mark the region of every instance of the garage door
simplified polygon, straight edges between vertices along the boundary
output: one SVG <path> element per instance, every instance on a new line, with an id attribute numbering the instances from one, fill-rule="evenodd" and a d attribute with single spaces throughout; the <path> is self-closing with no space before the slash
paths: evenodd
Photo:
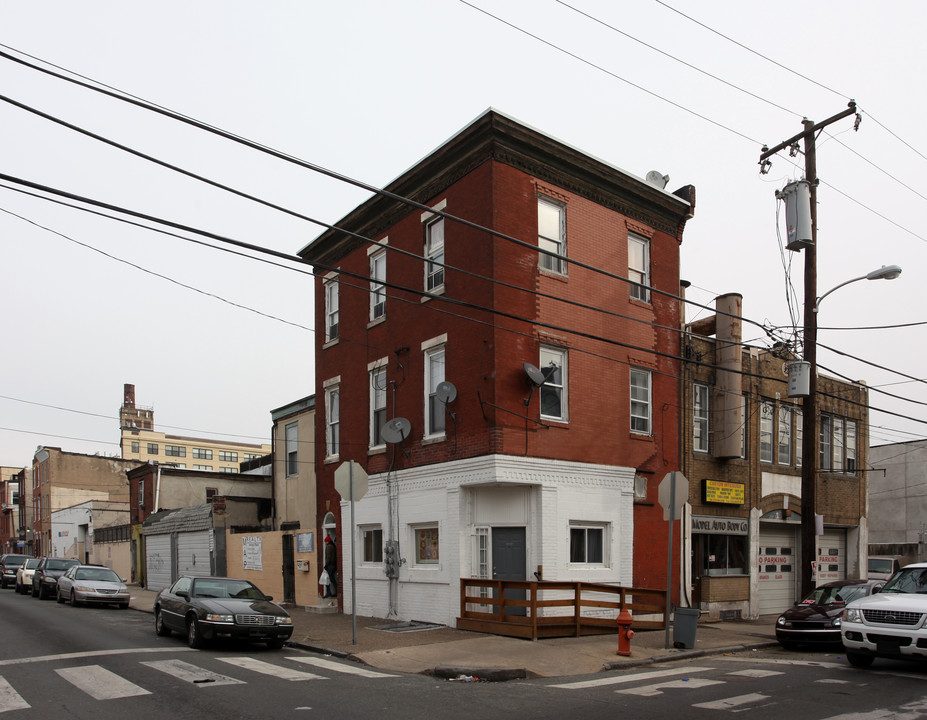
<path id="1" fill-rule="evenodd" d="M 177 577 L 184 575 L 200 577 L 209 576 L 213 574 L 212 562 L 213 552 L 211 531 L 177 533 Z"/>
<path id="2" fill-rule="evenodd" d="M 769 525 L 761 524 L 760 531 L 758 570 L 759 613 L 762 615 L 779 613 L 791 606 L 796 599 L 799 558 L 797 554 L 798 542 L 798 527 Z"/>
<path id="3" fill-rule="evenodd" d="M 826 531 L 823 535 L 816 537 L 817 550 L 815 584 L 819 585 L 828 582 L 845 579 L 847 570 L 846 555 L 846 531 L 842 529 L 832 529 Z"/>
<path id="4" fill-rule="evenodd" d="M 156 592 L 170 586 L 172 582 L 172 556 L 171 537 L 168 533 L 160 535 L 145 535 L 146 563 L 146 588 Z"/>

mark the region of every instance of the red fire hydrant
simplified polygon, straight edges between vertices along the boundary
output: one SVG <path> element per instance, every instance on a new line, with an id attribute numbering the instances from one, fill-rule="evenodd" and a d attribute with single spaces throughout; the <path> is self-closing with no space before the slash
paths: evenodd
<path id="1" fill-rule="evenodd" d="M 619 632 L 618 636 L 619 646 L 616 655 L 630 656 L 631 652 L 630 641 L 634 638 L 634 633 L 631 627 L 632 621 L 632 617 L 630 613 L 627 609 L 623 609 L 618 616 L 617 621 L 619 628 Z"/>

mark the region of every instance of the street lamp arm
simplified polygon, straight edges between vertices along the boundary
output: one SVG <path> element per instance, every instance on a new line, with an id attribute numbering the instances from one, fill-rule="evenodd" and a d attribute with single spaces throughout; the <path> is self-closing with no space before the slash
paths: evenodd
<path id="1" fill-rule="evenodd" d="M 889 280 L 897 278 L 902 272 L 901 268 L 896 265 L 889 265 L 870 272 L 865 275 L 853 278 L 843 282 L 834 287 L 816 299 L 813 310 L 816 314 L 823 299 L 835 291 L 847 285 L 857 281 L 864 280 L 886 279 Z"/>

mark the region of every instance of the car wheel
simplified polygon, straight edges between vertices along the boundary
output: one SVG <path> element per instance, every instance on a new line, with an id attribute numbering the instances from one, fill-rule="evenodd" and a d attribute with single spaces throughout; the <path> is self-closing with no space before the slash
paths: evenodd
<path id="1" fill-rule="evenodd" d="M 798 647 L 798 643 L 789 641 L 781 641 L 780 639 L 779 643 L 782 648 L 786 650 L 794 650 Z"/>
<path id="2" fill-rule="evenodd" d="M 64 598 L 62 596 L 60 592 L 60 589 L 56 589 L 56 600 L 59 604 L 64 602 Z"/>
<path id="3" fill-rule="evenodd" d="M 38 589 L 38 597 L 41 601 L 42 600 L 46 599 L 47 592 L 44 585 L 40 585 Z"/>
<path id="4" fill-rule="evenodd" d="M 31 591 L 32 597 L 38 597 L 38 593 L 37 586 L 33 583 Z"/>
<path id="5" fill-rule="evenodd" d="M 196 617 L 190 617 L 187 622 L 187 636 L 188 646 L 193 649 L 201 649 L 204 645 Z"/>
<path id="6" fill-rule="evenodd" d="M 847 660 L 852 666 L 860 668 L 868 668 L 873 664 L 874 656 L 867 654 L 853 653 L 847 652 Z"/>
<path id="7" fill-rule="evenodd" d="M 69 600 L 71 607 L 77 607 L 80 603 L 77 601 L 76 594 L 73 590 L 70 593 Z M 60 594 L 60 591 L 57 592 Z"/>
<path id="8" fill-rule="evenodd" d="M 275 640 L 270 640 L 266 642 L 267 647 L 272 650 L 279 650 L 283 648 L 285 644 L 285 640 L 279 639 L 273 639 Z"/>
<path id="9" fill-rule="evenodd" d="M 129 608 L 129 604 L 127 601 L 126 603 L 122 603 L 118 604 L 118 608 L 121 609 L 127 609 Z"/>
<path id="10" fill-rule="evenodd" d="M 21 594 L 22 592 L 22 586 L 19 582 L 15 584 L 14 589 L 17 594 Z"/>
<path id="11" fill-rule="evenodd" d="M 164 623 L 160 608 L 155 608 L 155 626 L 156 634 L 163 637 L 171 635 L 171 630 Z"/>

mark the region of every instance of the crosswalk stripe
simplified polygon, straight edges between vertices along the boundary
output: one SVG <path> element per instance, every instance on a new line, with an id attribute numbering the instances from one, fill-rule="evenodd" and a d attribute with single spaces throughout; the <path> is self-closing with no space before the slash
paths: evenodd
<path id="1" fill-rule="evenodd" d="M 704 703 L 694 704 L 693 707 L 717 710 L 726 710 L 748 704 L 763 701 L 769 697 L 758 693 L 753 693 Z"/>
<path id="2" fill-rule="evenodd" d="M 294 681 L 326 679 L 324 676 L 292 669 L 280 666 L 263 661 L 248 657 L 222 657 L 217 659 L 230 664 L 252 671 L 290 681 Z"/>
<path id="3" fill-rule="evenodd" d="M 30 708 L 31 707 L 12 687 L 5 678 L 0 677 L 0 712 L 4 712 L 14 710 Z"/>
<path id="4" fill-rule="evenodd" d="M 242 681 L 201 668 L 179 660 L 166 660 L 164 661 L 156 661 L 142 662 L 141 664 L 168 674 L 176 678 L 200 687 L 210 687 L 239 684 L 247 684 Z"/>
<path id="5" fill-rule="evenodd" d="M 58 675 L 85 693 L 98 700 L 106 700 L 152 694 L 143 688 L 98 665 L 90 665 L 58 669 L 54 670 Z"/>
<path id="6" fill-rule="evenodd" d="M 663 690 L 668 689 L 695 689 L 724 683 L 723 681 L 700 678 L 693 678 L 691 679 L 680 679 L 638 687 L 617 690 L 618 693 L 648 697 L 661 695 Z"/>
<path id="7" fill-rule="evenodd" d="M 747 669 L 745 670 L 735 671 L 727 673 L 729 675 L 741 677 L 760 678 L 766 678 L 785 674 L 781 671 L 777 671 L 760 669 Z"/>
<path id="8" fill-rule="evenodd" d="M 548 687 L 563 689 L 584 689 L 615 684 L 620 684 L 673 676 L 683 674 L 689 674 L 707 671 L 711 668 L 703 667 L 685 667 L 687 668 L 667 669 L 663 670 L 622 675 L 577 682 L 552 685 Z"/>
<path id="9" fill-rule="evenodd" d="M 301 657 L 287 656 L 287 659 L 321 668 L 368 678 L 385 678 L 398 677 L 397 675 L 384 673 L 367 669 L 358 665 L 349 665 L 325 659 L 319 658 Z"/>

